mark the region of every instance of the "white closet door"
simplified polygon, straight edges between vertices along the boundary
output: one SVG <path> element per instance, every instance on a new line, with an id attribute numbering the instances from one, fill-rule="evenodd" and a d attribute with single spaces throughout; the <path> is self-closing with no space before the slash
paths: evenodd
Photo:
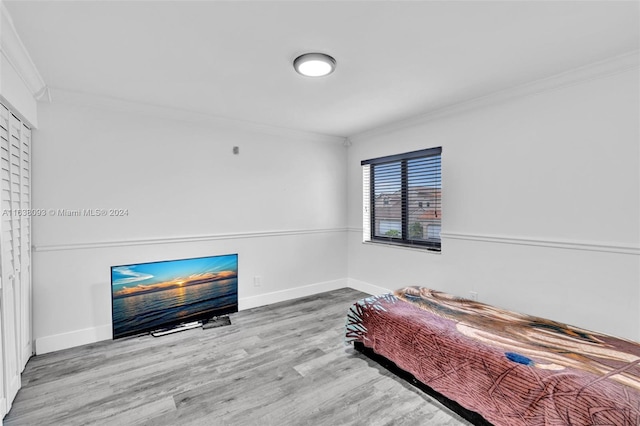
<path id="1" fill-rule="evenodd" d="M 20 371 L 23 371 L 29 359 L 33 354 L 32 323 L 31 247 L 31 214 L 20 217 L 20 274 L 21 301 L 20 310 Z M 31 164 L 30 160 L 31 146 L 31 130 L 21 123 L 20 140 L 20 203 L 22 211 L 31 212 Z"/>
<path id="2" fill-rule="evenodd" d="M 0 410 L 4 416 L 9 410 L 13 400 L 21 385 L 20 375 L 32 353 L 31 312 L 30 235 L 30 155 L 31 131 L 5 107 L 0 104 L 0 293 L 0 321 L 2 356 L 2 397 Z"/>
<path id="3" fill-rule="evenodd" d="M 2 321 L 3 325 L 2 329 L 4 372 L 4 387 L 6 402 L 6 412 L 10 409 L 11 404 L 21 385 L 20 380 L 18 328 L 18 308 L 20 304 L 19 291 L 16 284 L 14 265 L 15 261 L 13 248 L 16 243 L 14 239 L 14 221 L 12 213 L 12 182 L 11 153 L 13 116 L 9 111 L 5 112 L 3 107 L 2 118 L 2 126 L 6 132 L 5 137 L 0 137 L 0 204 L 2 208 L 2 214 L 0 222 L 0 275 L 2 283 L 1 299 Z"/>
<path id="4" fill-rule="evenodd" d="M 31 301 L 30 286 L 30 242 L 25 238 L 30 226 L 30 202 L 27 201 L 30 195 L 28 182 L 30 165 L 28 155 L 30 151 L 30 130 L 18 119 L 11 114 L 10 119 L 10 141 L 9 152 L 10 156 L 11 202 L 12 210 L 11 221 L 12 239 L 11 256 L 15 287 L 18 353 L 19 371 L 22 372 L 31 354 L 31 334 L 30 305 Z"/>
<path id="5" fill-rule="evenodd" d="M 5 312 L 4 305 L 5 297 L 4 284 L 6 282 L 3 275 L 4 268 L 0 261 L 0 413 L 3 417 L 8 411 L 5 384 L 5 361 L 6 357 L 4 353 L 6 348 L 5 343 L 5 324 L 4 320 Z M 0 145 L 2 148 L 2 152 L 5 152 L 5 147 L 8 146 L 9 134 L 9 111 L 0 103 Z M 9 178 L 8 170 L 5 170 L 5 164 L 4 160 L 0 160 L 2 168 L 0 170 L 0 177 L 3 181 Z M 5 209 L 4 196 L 0 200 L 0 208 Z M 0 226 L 0 247 L 2 247 L 2 242 L 4 239 L 2 235 L 2 229 Z M 0 254 L 0 260 L 4 257 Z"/>

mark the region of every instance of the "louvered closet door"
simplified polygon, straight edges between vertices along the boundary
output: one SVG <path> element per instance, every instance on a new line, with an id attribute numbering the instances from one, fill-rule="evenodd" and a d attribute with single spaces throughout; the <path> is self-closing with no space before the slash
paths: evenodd
<path id="1" fill-rule="evenodd" d="M 19 372 L 23 370 L 31 354 L 31 335 L 30 304 L 31 300 L 30 287 L 30 243 L 29 239 L 30 223 L 29 157 L 30 147 L 30 131 L 16 116 L 10 115 L 10 137 L 9 152 L 10 156 L 11 204 L 13 213 L 11 217 L 12 245 L 10 249 L 12 253 L 11 259 L 14 278 L 16 299 L 18 343 L 18 352 Z"/>
<path id="2" fill-rule="evenodd" d="M 32 321 L 31 246 L 31 215 L 21 215 L 20 220 L 20 251 L 19 276 L 21 293 L 20 316 L 20 371 L 23 371 L 29 359 L 33 354 Z M 20 204 L 23 211 L 31 211 L 31 155 L 31 130 L 20 122 L 19 156 L 20 164 L 19 170 L 20 178 Z"/>
<path id="3" fill-rule="evenodd" d="M 2 214 L 0 222 L 0 266 L 2 289 L 0 302 L 2 313 L 2 331 L 4 367 L 4 387 L 6 402 L 5 412 L 9 410 L 11 402 L 20 387 L 19 348 L 18 332 L 19 328 L 18 316 L 20 301 L 15 278 L 14 265 L 14 256 L 13 247 L 15 243 L 14 238 L 11 192 L 12 192 L 11 161 L 11 147 L 13 115 L 3 107 L 2 118 L 3 135 L 0 139 L 0 171 L 1 175 L 0 190 L 0 202 L 2 209 Z"/>
<path id="4" fill-rule="evenodd" d="M 3 417 L 8 411 L 7 407 L 5 371 L 7 357 L 5 354 L 5 340 L 6 336 L 4 316 L 5 318 L 5 291 L 4 266 L 1 261 L 4 257 L 0 249 L 0 413 Z M 2 181 L 9 179 L 8 164 L 4 159 L 4 154 L 8 146 L 9 136 L 9 111 L 0 103 L 0 146 L 3 153 L 2 159 L 0 159 L 0 177 Z M 4 193 L 0 193 L 0 207 L 3 209 L 7 208 L 8 199 L 6 198 Z M 0 219 L 0 247 L 3 247 L 2 242 L 4 239 L 2 232 L 3 227 Z M 0 218 L 5 219 L 1 215 Z"/>
<path id="5" fill-rule="evenodd" d="M 0 105 L 0 202 L 1 209 L 0 224 L 0 301 L 3 356 L 3 387 L 5 402 L 2 407 L 5 414 L 10 409 L 12 401 L 20 387 L 20 374 L 32 353 L 31 320 L 30 227 L 30 130 L 6 108 Z"/>

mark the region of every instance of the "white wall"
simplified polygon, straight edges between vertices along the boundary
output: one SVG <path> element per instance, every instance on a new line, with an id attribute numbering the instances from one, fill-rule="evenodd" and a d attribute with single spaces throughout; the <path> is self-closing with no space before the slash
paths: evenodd
<path id="1" fill-rule="evenodd" d="M 468 298 L 470 290 L 478 292 L 480 301 L 638 340 L 640 336 L 640 227 L 640 124 L 638 70 L 637 65 L 625 71 L 594 77 L 593 72 L 581 70 L 574 81 L 565 75 L 524 90 L 513 90 L 514 97 L 505 93 L 439 114 L 352 138 L 348 156 L 349 278 L 353 286 L 394 289 L 409 285 L 423 285 Z M 443 238 L 441 254 L 361 243 L 362 207 L 361 160 L 436 146 L 443 146 Z"/>
<path id="2" fill-rule="evenodd" d="M 148 109 L 57 91 L 52 104 L 41 103 L 39 110 L 40 129 L 33 138 L 33 206 L 37 209 L 128 209 L 127 217 L 65 217 L 49 215 L 33 218 L 34 330 L 37 354 L 111 337 L 110 265 L 232 253 L 239 253 L 239 296 L 241 309 L 346 286 L 346 152 L 341 139 L 283 131 L 221 120 L 189 119 L 189 115 Z M 261 287 L 253 286 L 254 275 L 263 278 Z M 239 156 L 232 153 L 234 145 L 240 148 Z"/>
<path id="3" fill-rule="evenodd" d="M 636 65 L 627 71 L 575 81 L 565 78 L 543 84 L 541 89 L 507 94 L 352 138 L 352 146 L 345 152 L 340 139 L 289 132 L 221 120 L 193 119 L 183 114 L 62 93 L 54 94 L 54 104 L 39 104 L 40 128 L 34 137 L 33 207 L 51 209 L 128 208 L 129 216 L 117 218 L 47 217 L 34 219 L 34 333 L 38 354 L 111 337 L 109 265 L 237 252 L 240 256 L 240 309 L 350 285 L 374 293 L 409 285 L 424 285 L 465 296 L 473 289 L 482 301 L 638 340 L 640 336 L 640 264 L 639 260 L 640 174 L 638 70 Z M 361 243 L 361 160 L 434 146 L 443 146 L 443 254 Z M 264 279 L 261 287 L 252 286 L 256 274 Z M 232 155 L 232 146 L 240 146 L 240 156 Z"/>

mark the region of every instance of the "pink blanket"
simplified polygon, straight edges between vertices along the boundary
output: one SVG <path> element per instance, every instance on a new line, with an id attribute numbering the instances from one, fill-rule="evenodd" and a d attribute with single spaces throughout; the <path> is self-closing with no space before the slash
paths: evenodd
<path id="1" fill-rule="evenodd" d="M 361 299 L 350 308 L 347 319 L 346 336 L 348 341 L 359 341 L 390 360 L 425 384 L 468 409 L 476 412 L 495 425 L 621 425 L 640 426 L 640 344 L 630 341 L 581 329 L 541 318 L 524 315 L 420 287 L 409 287 L 390 294 Z"/>

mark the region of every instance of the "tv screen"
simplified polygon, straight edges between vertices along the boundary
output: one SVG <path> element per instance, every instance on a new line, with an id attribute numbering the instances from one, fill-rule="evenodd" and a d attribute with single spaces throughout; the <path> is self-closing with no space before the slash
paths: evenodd
<path id="1" fill-rule="evenodd" d="M 111 266 L 113 339 L 139 334 L 201 320 L 238 311 L 237 281 L 238 277 L 238 254 L 216 256 L 115 266 Z"/>

